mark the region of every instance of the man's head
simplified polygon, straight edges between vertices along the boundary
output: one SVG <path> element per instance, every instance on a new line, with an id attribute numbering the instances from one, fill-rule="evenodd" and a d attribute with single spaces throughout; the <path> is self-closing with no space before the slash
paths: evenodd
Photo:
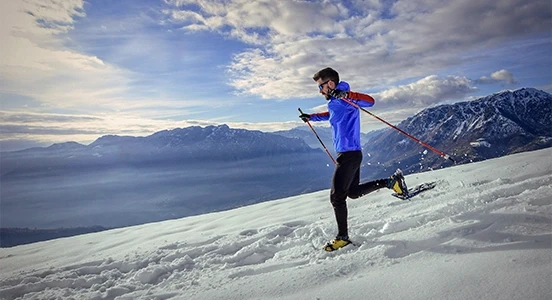
<path id="1" fill-rule="evenodd" d="M 314 74 L 313 79 L 319 86 L 320 93 L 329 101 L 330 97 L 327 91 L 335 89 L 339 81 L 339 73 L 332 68 L 328 67 L 321 70 Z"/>

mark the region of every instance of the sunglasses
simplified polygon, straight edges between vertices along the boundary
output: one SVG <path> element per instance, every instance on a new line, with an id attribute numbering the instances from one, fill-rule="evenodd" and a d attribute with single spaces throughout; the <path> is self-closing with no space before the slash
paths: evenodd
<path id="1" fill-rule="evenodd" d="M 328 80 L 324 82 L 318 86 L 320 91 L 321 90 L 322 90 L 325 84 L 326 84 L 331 80 Z"/>

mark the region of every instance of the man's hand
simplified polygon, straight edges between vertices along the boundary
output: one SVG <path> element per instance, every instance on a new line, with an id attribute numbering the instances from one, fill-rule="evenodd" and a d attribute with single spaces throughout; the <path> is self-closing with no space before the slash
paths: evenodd
<path id="1" fill-rule="evenodd" d="M 299 118 L 300 118 L 305 122 L 311 121 L 310 120 L 310 116 L 311 115 L 307 114 L 304 113 L 300 115 Z"/>
<path id="2" fill-rule="evenodd" d="M 334 90 L 329 90 L 328 95 L 334 98 L 340 99 L 342 98 L 346 98 L 348 97 L 348 93 L 349 92 L 336 89 L 332 89 Z"/>

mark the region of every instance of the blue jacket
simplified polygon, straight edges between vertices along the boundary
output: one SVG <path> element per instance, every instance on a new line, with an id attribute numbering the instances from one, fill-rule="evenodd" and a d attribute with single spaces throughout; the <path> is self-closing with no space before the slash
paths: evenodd
<path id="1" fill-rule="evenodd" d="M 359 109 L 340 99 L 332 98 L 328 101 L 328 112 L 311 114 L 310 116 L 310 120 L 315 121 L 329 121 L 333 130 L 333 141 L 335 150 L 339 153 L 344 152 L 361 150 L 360 133 L 360 114 Z M 350 99 L 349 100 L 361 107 L 370 107 L 374 105 L 374 101 L 369 101 Z M 346 82 L 342 81 L 337 85 L 336 89 L 346 91 L 350 91 L 350 85 Z"/>

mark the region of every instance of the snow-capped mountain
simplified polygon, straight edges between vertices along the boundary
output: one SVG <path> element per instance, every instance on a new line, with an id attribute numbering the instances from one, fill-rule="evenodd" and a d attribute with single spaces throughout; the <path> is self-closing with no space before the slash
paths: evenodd
<path id="1" fill-rule="evenodd" d="M 178 156 L 206 159 L 236 159 L 275 155 L 286 153 L 296 153 L 309 152 L 310 150 L 303 141 L 288 139 L 274 134 L 242 129 L 232 129 L 226 125 L 210 126 L 203 128 L 198 126 L 161 131 L 146 137 L 135 137 L 103 136 L 88 146 L 100 154 L 108 154 L 118 152 L 156 155 L 165 154 L 178 154 Z"/>
<path id="2" fill-rule="evenodd" d="M 308 160 L 321 154 L 320 151 L 310 148 L 303 140 L 288 138 L 276 134 L 240 129 L 233 129 L 225 125 L 216 126 L 179 128 L 157 132 L 149 136 L 142 137 L 107 135 L 99 138 L 88 146 L 73 142 L 61 143 L 42 148 L 31 148 L 19 151 L 3 152 L 1 156 L 2 175 L 23 170 L 39 170 L 51 168 L 64 168 L 70 169 L 97 166 L 162 164 L 175 165 L 196 164 L 200 162 L 209 162 L 232 161 L 259 158 L 271 158 L 277 160 L 276 156 L 285 155 Z"/>
<path id="3" fill-rule="evenodd" d="M 552 94 L 532 88 L 524 88 L 514 91 L 505 91 L 475 100 L 448 105 L 442 105 L 424 110 L 412 117 L 401 122 L 398 127 L 434 147 L 454 157 L 458 163 L 462 163 L 496 157 L 519 152 L 539 149 L 552 146 Z M 365 153 L 371 156 L 364 156 L 367 162 L 386 164 L 394 167 L 398 166 L 410 172 L 439 167 L 451 164 L 395 130 L 389 128 L 363 147 Z M 483 138 L 491 147 L 473 147 L 470 143 Z"/>

